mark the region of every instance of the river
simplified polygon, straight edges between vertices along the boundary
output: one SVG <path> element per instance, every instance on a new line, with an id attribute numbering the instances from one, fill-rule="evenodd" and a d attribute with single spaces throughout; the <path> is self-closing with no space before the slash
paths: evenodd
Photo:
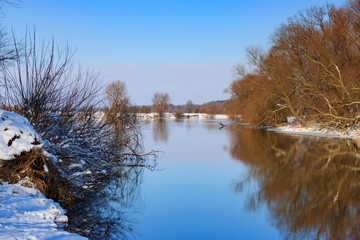
<path id="1" fill-rule="evenodd" d="M 357 141 L 350 139 L 324 138 L 283 134 L 240 126 L 231 126 L 231 121 L 223 121 L 227 126 L 219 130 L 219 120 L 194 120 L 172 120 L 152 121 L 142 124 L 145 149 L 159 151 L 156 168 L 127 169 L 100 194 L 96 202 L 82 208 L 84 212 L 91 213 L 85 223 L 94 222 L 87 230 L 94 233 L 88 236 L 97 239 L 263 239 L 360 239 L 360 175 L 360 158 Z"/>

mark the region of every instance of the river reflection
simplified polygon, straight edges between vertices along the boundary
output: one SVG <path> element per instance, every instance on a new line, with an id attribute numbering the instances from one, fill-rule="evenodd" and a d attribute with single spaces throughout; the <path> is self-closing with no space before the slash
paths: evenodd
<path id="1" fill-rule="evenodd" d="M 359 142 L 349 139 L 322 138 L 288 135 L 267 131 L 256 130 L 246 127 L 232 126 L 230 121 L 224 123 L 226 127 L 221 129 L 218 120 L 197 120 L 196 119 L 152 121 L 143 124 L 144 143 L 147 150 L 156 150 L 161 151 L 157 171 L 150 171 L 145 167 L 123 167 L 105 189 L 79 204 L 70 213 L 70 222 L 68 230 L 79 231 L 84 235 L 92 239 L 243 239 L 360 239 L 360 175 L 360 161 Z"/>
<path id="2" fill-rule="evenodd" d="M 125 167 L 118 170 L 116 175 L 108 183 L 106 188 L 97 193 L 93 193 L 79 203 L 68 212 L 69 220 L 69 225 L 65 228 L 67 231 L 76 232 L 90 239 L 132 239 L 136 238 L 138 234 L 135 229 L 133 229 L 134 220 L 132 214 L 135 214 L 131 210 L 134 205 L 136 209 L 141 208 L 140 186 L 142 181 L 143 173 L 144 168 L 138 167 Z"/>
<path id="3" fill-rule="evenodd" d="M 350 139 L 339 139 L 292 136 L 266 131 L 261 131 L 243 127 L 235 127 L 230 132 L 231 143 L 230 152 L 231 156 L 249 166 L 248 174 L 237 183 L 235 190 L 242 192 L 245 186 L 255 180 L 258 185 L 258 189 L 247 196 L 247 208 L 256 209 L 265 204 L 267 207 L 271 217 L 270 221 L 281 233 L 285 238 L 298 239 L 360 239 L 360 156 L 357 142 Z"/>
<path id="4" fill-rule="evenodd" d="M 168 141 L 168 137 L 169 133 L 168 124 L 166 120 L 164 119 L 159 119 L 154 121 L 153 133 L 153 137 L 154 141 L 159 142 L 164 142 Z"/>

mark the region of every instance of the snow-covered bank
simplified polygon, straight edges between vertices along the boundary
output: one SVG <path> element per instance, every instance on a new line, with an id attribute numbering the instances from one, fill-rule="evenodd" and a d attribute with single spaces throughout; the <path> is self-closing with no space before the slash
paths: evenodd
<path id="1" fill-rule="evenodd" d="M 19 175 L 14 175 L 15 181 L 18 177 L 18 184 L 10 184 L 0 181 L 0 240 L 21 239 L 87 239 L 79 235 L 56 229 L 58 228 L 57 223 L 64 223 L 68 220 L 63 209 L 51 199 L 47 199 L 40 191 L 33 188 L 28 188 L 20 185 L 25 182 L 27 186 L 33 185 L 30 179 L 20 179 Z M 16 161 L 17 157 L 23 153 L 28 152 L 35 148 L 40 148 L 43 146 L 41 137 L 34 129 L 26 118 L 18 114 L 0 109 L 0 164 L 7 162 Z M 43 165 L 44 171 L 49 172 L 46 164 Z"/>
<path id="2" fill-rule="evenodd" d="M 34 129 L 26 118 L 16 113 L 11 112 L 0 109 L 0 160 L 10 160 L 14 159 L 16 155 L 20 155 L 22 152 L 26 152 L 30 151 L 33 147 L 41 147 L 42 140 L 38 133 Z"/>
<path id="3" fill-rule="evenodd" d="M 195 113 L 183 113 L 180 118 L 189 119 L 210 119 L 225 120 L 229 119 L 227 115 L 221 114 L 215 114 Z M 141 119 L 146 120 L 151 120 L 159 118 L 157 113 L 145 113 L 147 114 L 140 113 L 136 115 Z M 165 113 L 163 118 L 166 119 L 174 119 L 178 118 L 175 113 Z"/>
<path id="4" fill-rule="evenodd" d="M 353 129 L 352 129 L 347 132 L 342 131 L 334 129 L 325 128 L 321 128 L 315 125 L 314 125 L 307 127 L 302 127 L 299 125 L 289 125 L 291 124 L 273 128 L 268 128 L 268 130 L 277 132 L 282 133 L 313 136 L 326 137 L 331 137 L 352 138 L 360 138 L 360 135 Z"/>
<path id="5" fill-rule="evenodd" d="M 56 203 L 52 200 L 45 198 L 41 192 L 35 189 L 23 187 L 19 184 L 11 184 L 3 183 L 0 187 L 0 239 L 9 240 L 14 239 L 70 239 L 68 240 L 87 239 L 78 235 L 56 229 L 58 228 L 56 223 L 62 223 L 67 222 L 67 218 L 64 214 L 65 212 L 58 203 Z"/>

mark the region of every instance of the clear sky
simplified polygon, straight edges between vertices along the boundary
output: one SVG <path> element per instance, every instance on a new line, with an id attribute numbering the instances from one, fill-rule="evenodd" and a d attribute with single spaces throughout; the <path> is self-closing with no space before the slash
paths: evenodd
<path id="1" fill-rule="evenodd" d="M 267 46 L 269 37 L 279 25 L 304 8 L 323 5 L 329 2 L 339 6 L 345 4 L 346 0 L 255 0 L 251 1 L 233 0 L 96 0 L 21 0 L 20 7 L 5 6 L 3 10 L 5 15 L 4 26 L 15 31 L 17 35 L 24 33 L 27 25 L 31 29 L 35 24 L 38 39 L 49 40 L 53 37 L 60 46 L 67 42 L 78 49 L 75 61 L 85 66 L 89 66 L 100 72 L 104 84 L 119 80 L 125 82 L 130 96 L 134 103 L 150 105 L 152 96 L 156 91 L 169 93 L 171 102 L 175 104 L 182 104 L 189 100 L 198 103 L 226 99 L 230 97 L 223 90 L 229 86 L 233 78 L 231 70 L 234 65 L 247 62 L 245 48 L 254 45 Z"/>

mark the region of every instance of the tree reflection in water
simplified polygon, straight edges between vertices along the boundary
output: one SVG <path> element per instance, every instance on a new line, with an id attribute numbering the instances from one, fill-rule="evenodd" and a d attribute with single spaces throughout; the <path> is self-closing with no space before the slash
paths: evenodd
<path id="1" fill-rule="evenodd" d="M 76 205 L 68 214 L 69 218 L 69 224 L 66 230 L 69 231 L 74 231 L 91 239 L 127 239 L 134 238 L 138 235 L 132 226 L 134 220 L 130 217 L 133 205 L 136 210 L 141 206 L 139 190 L 142 179 L 144 168 L 138 167 L 126 167 L 119 169 L 118 173 L 109 182 L 107 187 L 97 193 L 93 193 L 84 200 Z"/>
<path id="2" fill-rule="evenodd" d="M 159 120 L 154 120 L 154 127 L 153 134 L 153 138 L 155 142 L 166 142 L 168 141 L 168 137 L 169 133 L 167 122 L 165 119 L 157 119 Z"/>
<path id="3" fill-rule="evenodd" d="M 261 131 L 239 126 L 230 131 L 231 141 L 230 153 L 235 158 L 246 164 L 249 168 L 248 176 L 236 184 L 236 191 L 243 191 L 245 185 L 249 185 L 253 179 L 257 182 L 258 188 L 248 198 L 248 207 L 255 209 L 263 204 L 267 205 L 272 223 L 277 228 L 285 238 L 298 239 L 308 238 L 313 239 L 360 239 L 360 156 L 357 142 L 349 139 L 324 138 L 293 136 L 266 131 Z"/>

